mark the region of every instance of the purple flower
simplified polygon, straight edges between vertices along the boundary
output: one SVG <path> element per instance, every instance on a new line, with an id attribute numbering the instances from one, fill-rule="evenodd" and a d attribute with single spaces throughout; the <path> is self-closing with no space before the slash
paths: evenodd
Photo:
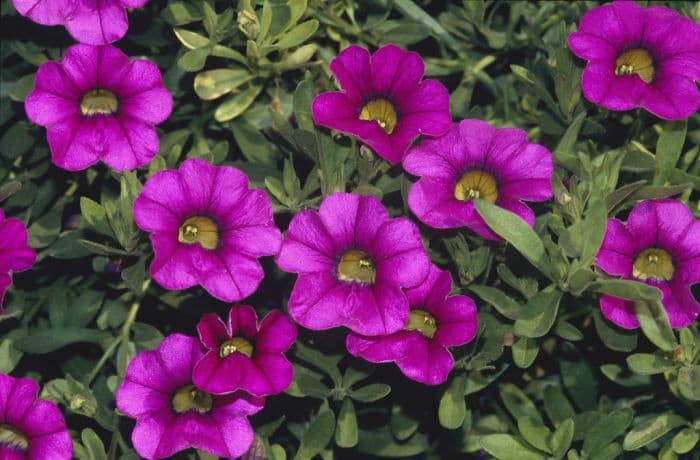
<path id="1" fill-rule="evenodd" d="M 117 408 L 129 417 L 137 419 L 131 438 L 134 448 L 140 456 L 149 459 L 168 457 L 182 450 L 192 447 L 226 458 L 237 458 L 248 450 L 252 443 L 254 435 L 253 430 L 246 417 L 261 411 L 265 400 L 239 392 L 223 396 L 213 395 L 197 388 L 192 381 L 192 371 L 195 364 L 203 355 L 197 339 L 179 334 L 174 334 L 165 338 L 156 350 L 138 353 L 129 364 L 125 378 L 116 395 Z"/>
<path id="2" fill-rule="evenodd" d="M 0 316 L 3 312 L 3 304 L 4 296 L 7 290 L 12 283 L 11 273 L 27 270 L 34 265 L 36 259 L 36 255 L 34 250 L 28 246 L 28 232 L 22 221 L 16 218 L 6 218 L 2 209 L 0 209 Z"/>
<path id="3" fill-rule="evenodd" d="M 238 301 L 252 294 L 263 279 L 264 273 L 257 257 L 276 254 L 281 244 L 281 233 L 274 225 L 271 202 L 262 190 L 249 190 L 248 178 L 238 169 L 227 166 L 214 166 L 200 159 L 188 159 L 182 163 L 178 170 L 166 170 L 158 172 L 149 179 L 134 204 L 134 216 L 137 226 L 151 234 L 155 257 L 150 267 L 151 276 L 165 289 L 180 290 L 200 284 L 213 296 L 228 302 Z"/>
<path id="4" fill-rule="evenodd" d="M 659 288 L 663 295 L 662 302 L 673 328 L 681 328 L 690 325 L 698 315 L 700 307 L 690 290 L 691 285 L 700 281 L 700 221 L 694 218 L 692 212 L 680 201 L 669 199 L 654 201 L 642 201 L 630 211 L 626 224 L 616 219 L 609 219 L 604 240 L 596 259 L 596 265 L 610 274 L 642 282 Z M 600 307 L 605 317 L 622 328 L 634 329 L 639 327 L 633 302 L 604 294 L 600 300 Z"/>
<path id="5" fill-rule="evenodd" d="M 36 75 L 36 85 L 25 100 L 25 109 L 30 120 L 47 128 L 47 136 L 54 164 L 66 170 L 75 171 L 84 169 L 100 161 L 117 170 L 133 169 L 148 163 L 156 155 L 158 148 L 158 139 L 154 126 L 167 118 L 172 110 L 172 97 L 163 85 L 160 71 L 153 63 L 142 59 L 131 60 L 114 46 L 95 46 L 78 44 L 70 47 L 66 52 L 61 63 L 50 61 L 42 64 Z"/>
<path id="6" fill-rule="evenodd" d="M 27 378 L 15 378 L 0 372 L 0 460 L 68 460 L 72 458 L 73 446 L 62 415 L 60 411 L 54 403 L 44 400 L 37 401 L 39 386 L 34 380 Z"/>
<path id="7" fill-rule="evenodd" d="M 569 46 L 574 54 L 588 61 L 582 76 L 582 87 L 585 97 L 592 102 L 609 109 L 619 111 L 642 107 L 660 118 L 669 119 L 685 119 L 700 109 L 700 94 L 696 82 L 700 80 L 700 25 L 671 9 L 657 6 L 645 8 L 632 1 L 617 1 L 591 9 L 581 20 L 578 31 L 569 36 Z"/>
<path id="8" fill-rule="evenodd" d="M 397 164 L 420 133 L 434 137 L 442 134 L 450 127 L 449 93 L 441 83 L 435 80 L 422 80 L 425 65 L 417 53 L 406 51 L 394 45 L 387 45 L 379 49 L 371 57 L 368 50 L 356 45 L 352 45 L 345 49 L 329 64 L 343 92 L 326 92 L 316 97 L 312 106 L 313 118 L 317 124 L 355 136 L 392 164 Z"/>
<path id="9" fill-rule="evenodd" d="M 387 211 L 375 197 L 336 192 L 324 199 L 318 212 L 307 210 L 299 212 L 292 220 L 276 261 L 283 270 L 299 274 L 288 303 L 289 314 L 299 324 L 310 329 L 319 330 L 342 326 L 364 335 L 376 335 L 393 333 L 403 328 L 409 317 L 408 301 L 402 289 L 415 286 L 422 282 L 428 274 L 430 262 L 421 240 L 417 226 L 405 218 L 390 219 Z"/>
<path id="10" fill-rule="evenodd" d="M 36 23 L 44 25 L 64 25 L 72 37 L 79 42 L 94 45 L 103 45 L 119 40 L 126 34 L 128 27 L 128 20 L 125 8 L 139 8 L 145 5 L 148 0 L 13 0 L 14 7 L 22 16 L 26 16 Z"/>
<path id="11" fill-rule="evenodd" d="M 535 217 L 533 211 L 520 200 L 544 201 L 552 197 L 551 179 L 553 172 L 553 161 L 550 153 L 544 146 L 528 143 L 526 131 L 514 128 L 497 129 L 482 120 L 468 119 L 456 124 L 444 135 L 436 139 L 424 139 L 420 145 L 410 150 L 403 163 L 406 172 L 422 177 L 411 188 L 408 199 L 409 207 L 423 223 L 435 228 L 456 228 L 466 226 L 485 238 L 499 240 L 498 236 L 490 230 L 477 211 L 472 200 L 478 198 L 491 202 L 518 215 L 530 225 L 534 226 Z"/>
<path id="12" fill-rule="evenodd" d="M 405 291 L 412 311 L 402 330 L 386 336 L 366 337 L 353 333 L 348 334 L 346 341 L 348 351 L 353 355 L 377 363 L 394 361 L 407 377 L 428 385 L 436 385 L 445 381 L 454 365 L 453 357 L 447 347 L 463 345 L 472 340 L 477 333 L 477 319 L 475 303 L 469 297 L 462 295 L 449 296 L 452 286 L 452 277 L 448 271 L 442 271 L 432 264 L 428 277 L 421 285 Z"/>
<path id="13" fill-rule="evenodd" d="M 292 346 L 296 338 L 296 326 L 279 310 L 272 310 L 258 325 L 256 312 L 252 307 L 245 305 L 231 307 L 227 326 L 216 314 L 204 314 L 197 327 L 201 343 L 207 350 L 204 356 L 196 363 L 193 373 L 193 380 L 196 386 L 212 394 L 226 394 L 240 389 L 256 396 L 264 396 L 283 392 L 290 384 L 293 377 L 293 367 L 283 354 Z"/>

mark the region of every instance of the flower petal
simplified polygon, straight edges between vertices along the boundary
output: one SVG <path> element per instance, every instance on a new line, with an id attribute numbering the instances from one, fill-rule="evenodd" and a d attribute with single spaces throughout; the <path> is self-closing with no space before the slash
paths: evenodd
<path id="1" fill-rule="evenodd" d="M 417 342 L 423 341 L 417 331 L 399 331 L 392 334 L 372 337 L 364 336 L 351 332 L 346 336 L 346 348 L 351 355 L 361 357 L 370 362 L 377 363 L 396 361 L 408 353 L 415 347 Z"/>
<path id="2" fill-rule="evenodd" d="M 582 88 L 584 96 L 590 101 L 611 110 L 620 111 L 628 110 L 645 105 L 646 92 L 649 85 L 645 84 L 636 74 L 616 77 L 614 73 L 615 61 L 604 61 L 593 61 L 588 63 L 582 74 Z"/>
<path id="3" fill-rule="evenodd" d="M 29 17 L 32 21 L 38 24 L 51 26 L 63 24 L 64 20 L 72 11 L 75 7 L 75 0 L 13 0 L 13 4 L 16 10 L 23 16 Z"/>
<path id="4" fill-rule="evenodd" d="M 6 382 L 0 383 L 0 391 L 3 391 L 5 397 L 0 399 L 4 401 L 4 421 L 14 426 L 22 427 L 25 416 L 35 403 L 39 390 L 39 385 L 33 379 L 27 378 L 12 378 L 8 376 L 10 379 L 9 384 Z"/>
<path id="5" fill-rule="evenodd" d="M 412 130 L 414 138 L 419 133 L 431 136 L 439 136 L 447 132 L 452 124 L 449 103 L 449 93 L 444 85 L 436 80 L 424 80 L 414 89 L 398 99 L 402 114 L 399 119 L 399 125 L 412 123 Z"/>
<path id="6" fill-rule="evenodd" d="M 231 337 L 235 337 L 241 335 L 247 338 L 253 338 L 257 336 L 258 330 L 257 315 L 255 311 L 251 306 L 245 305 L 236 305 L 229 310 L 228 327 Z"/>
<path id="7" fill-rule="evenodd" d="M 682 328 L 691 325 L 696 319 L 700 313 L 700 303 L 694 298 L 689 285 L 678 282 L 674 280 L 674 282 L 653 284 L 662 291 L 663 297 L 661 301 L 666 311 L 672 328 Z"/>
<path id="8" fill-rule="evenodd" d="M 429 385 L 437 385 L 445 382 L 454 365 L 452 354 L 445 348 L 427 340 L 415 341 L 416 346 L 412 347 L 411 351 L 395 362 L 399 368 L 406 376 L 416 381 Z"/>
<path id="9" fill-rule="evenodd" d="M 131 117 L 152 125 L 161 123 L 169 117 L 172 111 L 173 105 L 173 100 L 169 91 L 164 87 L 160 86 L 141 92 L 131 95 L 120 100 L 120 106 L 122 111 Z"/>
<path id="10" fill-rule="evenodd" d="M 693 79 L 687 78 L 675 73 L 667 72 L 662 67 L 651 85 L 647 85 L 646 90 L 643 96 L 643 107 L 653 114 L 661 118 L 669 120 L 680 120 L 688 118 L 700 109 L 700 91 Z"/>
<path id="11" fill-rule="evenodd" d="M 150 267 L 150 272 L 153 279 L 166 289 L 173 290 L 180 290 L 189 288 L 197 284 L 197 278 L 195 270 L 192 263 L 191 251 L 191 247 L 186 247 L 177 241 L 177 233 L 153 233 L 150 237 L 154 250 L 155 256 Z"/>
<path id="12" fill-rule="evenodd" d="M 232 337 L 224 323 L 218 315 L 210 313 L 202 315 L 197 326 L 198 335 L 202 344 L 208 349 L 218 352 L 221 343 L 232 338 Z"/>
<path id="13" fill-rule="evenodd" d="M 449 272 L 440 270 L 436 265 L 431 264 L 429 270 L 428 274 L 424 281 L 412 288 L 404 290 L 411 308 L 425 309 L 433 305 L 439 305 L 447 296 L 450 292 L 452 287 L 452 278 Z"/>
<path id="14" fill-rule="evenodd" d="M 307 273 L 319 271 L 330 272 L 334 269 L 335 262 L 334 258 L 336 250 L 334 242 L 328 233 L 317 212 L 305 210 L 298 213 L 292 220 L 289 225 L 286 236 L 274 260 L 281 269 L 288 272 Z"/>
<path id="15" fill-rule="evenodd" d="M 418 53 L 407 51 L 391 43 L 378 49 L 370 58 L 371 74 L 371 81 L 373 85 L 373 92 L 380 94 L 390 94 L 394 97 L 399 97 L 407 93 L 415 91 L 424 73 L 425 67 L 422 59 Z"/>
<path id="16" fill-rule="evenodd" d="M 297 331 L 294 325 L 281 310 L 272 310 L 261 322 L 255 345 L 256 350 L 263 352 L 270 353 L 276 352 L 281 353 L 285 352 L 292 346 L 296 339 L 297 335 Z"/>
<path id="17" fill-rule="evenodd" d="M 336 248 L 353 248 L 357 243 L 363 250 L 367 248 L 367 243 L 372 241 L 383 222 L 388 219 L 388 212 L 375 197 L 363 196 L 347 193 L 334 193 L 324 199 L 319 210 L 319 215 L 324 225 L 335 244 Z"/>
<path id="18" fill-rule="evenodd" d="M 232 414 L 226 411 L 214 411 L 211 416 L 216 422 L 219 431 L 222 435 L 227 451 L 226 457 L 231 458 L 237 458 L 243 455 L 249 450 L 254 438 L 254 432 L 249 422 L 245 417 Z"/>
<path id="19" fill-rule="evenodd" d="M 600 297 L 600 306 L 603 316 L 615 324 L 625 329 L 635 329 L 639 328 L 639 323 L 636 316 L 634 302 L 624 299 L 608 295 L 604 295 Z"/>
<path id="20" fill-rule="evenodd" d="M 370 54 L 368 50 L 357 45 L 350 45 L 341 52 L 331 61 L 329 66 L 339 83 L 344 92 L 354 103 L 358 103 L 368 94 L 372 92 L 372 83 L 370 63 Z"/>
<path id="21" fill-rule="evenodd" d="M 60 168 L 70 171 L 79 171 L 93 165 L 101 159 L 100 152 L 95 151 L 92 140 L 95 134 L 94 125 L 94 121 L 78 118 L 71 117 L 47 129 L 47 139 L 51 150 L 53 163 Z"/>
<path id="22" fill-rule="evenodd" d="M 82 43 L 93 45 L 104 45 L 119 40 L 125 35 L 128 28 L 128 21 L 126 12 L 121 4 L 115 0 L 79 0 L 77 7 L 65 21 L 65 27 L 73 38 Z"/>
<path id="23" fill-rule="evenodd" d="M 249 358 L 241 353 L 234 353 L 224 358 L 219 358 L 218 350 L 207 352 L 196 364 L 192 373 L 192 381 L 199 388 L 209 393 L 217 395 L 231 393 L 243 387 L 242 384 L 246 374 L 252 366 Z"/>
<path id="24" fill-rule="evenodd" d="M 50 127 L 67 118 L 80 116 L 79 105 L 74 101 L 40 89 L 34 88 L 28 95 L 25 101 L 25 108 L 28 118 L 33 122 L 42 126 Z"/>
<path id="25" fill-rule="evenodd" d="M 388 221 L 378 230 L 373 242 L 373 253 L 376 263 L 378 282 L 384 282 L 403 287 L 413 287 L 422 282 L 428 275 L 430 267 L 430 261 L 424 246 L 417 226 L 409 220 L 404 218 L 396 218 Z"/>
<path id="26" fill-rule="evenodd" d="M 431 311 L 435 316 L 438 321 L 438 327 L 435 335 L 433 339 L 433 343 L 444 346 L 461 346 L 471 341 L 476 335 L 478 328 L 477 312 L 475 303 L 471 298 L 461 295 L 456 295 L 447 298 L 440 304 L 432 307 Z"/>
<path id="27" fill-rule="evenodd" d="M 603 242 L 597 255 L 595 264 L 609 274 L 627 277 L 631 276 L 632 270 L 633 260 L 637 253 L 637 249 L 632 236 L 622 222 L 616 219 L 608 219 L 605 236 Z"/>
<path id="28" fill-rule="evenodd" d="M 301 326 L 314 330 L 322 330 L 342 326 L 347 308 L 346 299 L 349 286 L 339 282 L 328 273 L 321 272 L 307 274 L 303 273 L 299 275 L 293 289 L 288 302 L 289 315 Z"/>
<path id="29" fill-rule="evenodd" d="M 192 264 L 197 272 L 198 281 L 210 294 L 219 299 L 228 302 L 238 301 L 252 294 L 257 288 L 264 277 L 264 273 L 260 264 L 256 259 L 241 253 L 232 248 L 222 247 L 215 251 L 207 250 L 197 245 L 192 247 Z"/>
<path id="30" fill-rule="evenodd" d="M 348 287 L 346 293 L 343 325 L 356 333 L 369 336 L 390 334 L 399 331 L 407 324 L 409 316 L 409 306 L 405 295 L 400 288 L 380 282 L 370 287 L 353 284 Z"/>
<path id="31" fill-rule="evenodd" d="M 178 219 L 178 228 L 190 214 L 192 206 L 189 204 L 184 186 L 181 181 L 178 172 L 174 170 L 164 170 L 158 172 L 148 179 L 145 184 L 141 193 L 137 199 L 137 204 L 141 197 L 145 197 L 160 205 Z M 135 219 L 138 226 L 147 231 L 161 230 L 152 223 L 146 209 L 140 210 L 141 205 L 135 205 Z M 172 227 L 168 229 L 172 232 L 178 229 Z"/>

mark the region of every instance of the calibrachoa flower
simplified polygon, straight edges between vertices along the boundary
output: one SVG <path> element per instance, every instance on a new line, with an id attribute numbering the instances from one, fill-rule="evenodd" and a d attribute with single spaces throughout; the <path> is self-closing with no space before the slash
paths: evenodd
<path id="1" fill-rule="evenodd" d="M 454 125 L 445 135 L 435 139 L 424 139 L 420 145 L 410 150 L 403 163 L 406 172 L 422 177 L 411 188 L 408 199 L 409 207 L 423 223 L 435 228 L 454 228 L 466 226 L 485 238 L 497 240 L 498 236 L 490 230 L 475 208 L 473 198 L 480 198 L 515 213 L 533 227 L 535 219 L 534 212 L 520 200 L 544 201 L 552 197 L 551 177 L 553 173 L 553 162 L 550 152 L 541 145 L 528 143 L 526 132 L 520 129 L 508 128 L 497 129 L 482 120 L 468 119 Z"/>
<path id="2" fill-rule="evenodd" d="M 430 263 L 417 227 L 406 218 L 389 219 L 388 212 L 376 198 L 345 193 L 335 193 L 324 199 L 318 212 L 307 210 L 299 212 L 292 220 L 276 261 L 283 270 L 299 274 L 288 303 L 289 314 L 299 325 L 316 330 L 344 326 L 364 335 L 376 335 L 392 333 L 402 329 L 409 317 L 408 301 L 402 289 L 416 286 L 424 280 L 428 273 Z"/>
<path id="3" fill-rule="evenodd" d="M 4 296 L 7 290 L 12 283 L 12 273 L 29 269 L 35 263 L 36 257 L 35 251 L 28 246 L 28 235 L 27 230 L 23 222 L 16 218 L 6 218 L 3 210 L 0 208 L 0 316 L 3 312 L 3 304 Z"/>
<path id="4" fill-rule="evenodd" d="M 72 458 L 73 448 L 72 442 L 61 413 L 54 403 L 44 400 L 37 400 L 39 386 L 34 380 L 27 378 L 15 378 L 0 372 L 0 460 L 68 460 Z"/>
<path id="5" fill-rule="evenodd" d="M 158 172 L 149 179 L 134 204 L 134 218 L 139 228 L 150 232 L 155 254 L 150 270 L 152 277 L 164 288 L 174 290 L 184 289 L 200 284 L 212 295 L 222 300 L 231 302 L 245 298 L 255 291 L 265 275 L 257 257 L 276 254 L 282 241 L 281 233 L 274 225 L 271 202 L 262 190 L 249 190 L 248 178 L 238 169 L 227 166 L 214 166 L 200 159 L 188 159 L 182 163 L 178 170 L 166 170 Z"/>
<path id="6" fill-rule="evenodd" d="M 44 25 L 64 25 L 72 37 L 79 42 L 94 45 L 103 45 L 119 40 L 126 34 L 128 27 L 128 20 L 125 8 L 139 8 L 145 5 L 149 0 L 13 0 L 14 6 L 21 15 L 29 18 L 36 23 Z"/>
<path id="7" fill-rule="evenodd" d="M 117 48 L 110 46 L 95 46 L 78 44 L 70 47 L 66 52 L 61 63 L 50 61 L 42 64 L 37 73 L 35 87 L 29 94 L 25 102 L 25 109 L 30 120 L 47 128 L 47 136 L 54 164 L 64 169 L 73 171 L 82 170 L 100 161 L 117 170 L 133 169 L 148 163 L 158 151 L 158 139 L 154 126 L 167 118 L 172 111 L 172 97 L 163 85 L 160 70 L 150 61 L 139 59 L 131 60 Z"/>
<path id="8" fill-rule="evenodd" d="M 404 50 L 394 45 L 387 45 L 379 49 L 371 57 L 368 50 L 352 44 L 331 61 L 330 66 L 340 85 L 342 92 L 326 92 L 316 97 L 312 106 L 313 119 L 317 124 L 355 136 L 392 164 L 398 163 L 419 134 L 434 136 L 443 134 L 450 127 L 449 93 L 441 83 L 435 80 L 421 80 L 424 73 L 424 63 L 417 53 Z"/>
<path id="9" fill-rule="evenodd" d="M 632 1 L 624 0 L 593 8 L 581 20 L 578 30 L 569 36 L 569 45 L 574 54 L 588 61 L 582 77 L 582 87 L 585 97 L 592 102 L 612 110 L 629 110 L 641 106 L 656 116 L 666 119 L 685 119 L 700 109 L 700 94 L 696 82 L 700 80 L 700 25 L 671 9 L 657 6 L 645 8 Z"/>
<path id="10" fill-rule="evenodd" d="M 194 367 L 193 380 L 196 386 L 212 394 L 226 394 L 240 389 L 254 395 L 263 396 L 279 393 L 285 390 L 293 379 L 293 367 L 283 354 L 292 346 L 296 338 L 296 326 L 279 310 L 273 310 L 258 324 L 255 309 L 246 305 L 231 307 L 227 326 L 216 314 L 204 314 L 197 327 L 201 343 L 207 351 Z"/>
<path id="11" fill-rule="evenodd" d="M 633 208 L 626 223 L 616 219 L 609 219 L 604 240 L 596 259 L 596 265 L 610 274 L 646 283 L 660 289 L 663 294 L 662 303 L 667 313 L 672 327 L 679 328 L 690 325 L 698 315 L 700 307 L 690 290 L 691 285 L 700 281 L 700 223 L 693 215 L 686 205 L 678 200 L 643 201 Z M 633 302 L 604 294 L 600 300 L 600 307 L 605 317 L 622 328 L 631 329 L 640 327 Z"/>
<path id="12" fill-rule="evenodd" d="M 136 425 L 132 433 L 132 443 L 138 454 L 147 459 L 167 458 L 179 451 L 192 447 L 226 458 L 237 458 L 248 450 L 253 441 L 254 432 L 246 417 L 260 411 L 264 404 L 264 399 L 238 392 L 223 396 L 216 396 L 197 388 L 192 381 L 192 371 L 195 364 L 203 355 L 198 339 L 178 334 L 174 334 L 165 338 L 156 350 L 138 353 L 129 364 L 124 381 L 116 393 L 116 404 L 118 409 L 128 416 L 136 419 Z"/>
<path id="13" fill-rule="evenodd" d="M 452 286 L 452 277 L 448 271 L 442 271 L 432 264 L 428 277 L 418 286 L 405 291 L 411 308 L 410 315 L 402 330 L 386 336 L 366 337 L 351 332 L 345 340 L 349 353 L 377 363 L 393 361 L 407 377 L 425 384 L 432 385 L 444 383 L 454 365 L 453 357 L 447 347 L 466 344 L 473 339 L 477 331 L 477 320 L 475 303 L 469 297 L 462 295 L 449 296 Z"/>

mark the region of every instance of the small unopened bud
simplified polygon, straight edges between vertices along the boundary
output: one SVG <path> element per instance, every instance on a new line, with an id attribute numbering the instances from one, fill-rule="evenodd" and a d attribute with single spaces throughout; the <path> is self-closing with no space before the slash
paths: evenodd
<path id="1" fill-rule="evenodd" d="M 370 148 L 364 144 L 360 146 L 359 153 L 360 157 L 364 160 L 369 161 L 367 162 L 372 162 L 376 160 L 376 157 L 374 153 L 371 148 Z"/>
<path id="2" fill-rule="evenodd" d="M 239 29 L 248 39 L 254 40 L 258 37 L 260 26 L 258 18 L 249 0 L 243 1 L 243 7 L 239 12 L 237 18 L 237 25 Z"/>
<path id="3" fill-rule="evenodd" d="M 557 202 L 558 203 L 562 205 L 566 205 L 571 202 L 572 198 L 570 194 L 565 190 L 561 190 L 556 193 L 555 198 Z"/>

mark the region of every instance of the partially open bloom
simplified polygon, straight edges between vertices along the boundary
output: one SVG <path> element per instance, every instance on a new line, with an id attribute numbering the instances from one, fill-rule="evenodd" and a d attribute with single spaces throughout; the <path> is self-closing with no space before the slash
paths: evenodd
<path id="1" fill-rule="evenodd" d="M 311 329 L 320 330 L 342 326 L 364 335 L 376 335 L 392 333 L 402 329 L 408 320 L 409 314 L 408 300 L 401 289 L 416 286 L 424 280 L 428 273 L 430 262 L 421 240 L 417 226 L 405 218 L 390 219 L 387 211 L 375 197 L 336 192 L 324 199 L 318 212 L 307 210 L 299 212 L 292 220 L 276 261 L 283 270 L 299 274 L 288 303 L 289 313 L 298 324 Z"/>
<path id="2" fill-rule="evenodd" d="M 432 264 L 428 278 L 417 287 L 406 290 L 411 310 L 410 315 L 402 330 L 389 335 L 373 337 L 367 337 L 352 333 L 348 334 L 346 341 L 348 351 L 353 355 L 377 363 L 393 361 L 407 377 L 425 384 L 432 385 L 444 383 L 454 365 L 453 357 L 447 347 L 466 344 L 473 339 L 477 331 L 477 319 L 475 303 L 469 297 L 462 295 L 449 296 L 452 286 L 452 279 L 449 271 L 441 271 Z"/>
<path id="3" fill-rule="evenodd" d="M 152 277 L 165 289 L 180 290 L 200 284 L 213 296 L 228 302 L 241 300 L 254 292 L 263 278 L 264 273 L 257 257 L 276 254 L 282 241 L 281 233 L 274 224 L 270 200 L 262 190 L 249 190 L 248 178 L 238 169 L 227 166 L 214 166 L 200 159 L 188 159 L 182 163 L 178 170 L 166 170 L 158 172 L 149 179 L 134 204 L 134 218 L 139 228 L 150 232 L 155 254 L 150 270 Z"/>
<path id="4" fill-rule="evenodd" d="M 62 415 L 58 408 L 54 403 L 44 400 L 37 400 L 39 386 L 34 380 L 27 378 L 15 378 L 0 372 L 0 460 L 68 460 L 72 458 L 73 445 Z"/>
<path id="5" fill-rule="evenodd" d="M 196 386 L 212 394 L 225 394 L 240 390 L 259 396 L 264 396 L 282 392 L 289 386 L 293 377 L 293 367 L 283 354 L 292 346 L 296 338 L 296 326 L 279 310 L 273 310 L 258 324 L 256 312 L 252 307 L 245 305 L 231 307 L 227 326 L 216 314 L 204 314 L 197 327 L 201 343 L 206 350 L 204 356 L 196 363 L 193 373 L 193 380 Z"/>
<path id="6" fill-rule="evenodd" d="M 75 171 L 84 169 L 100 161 L 117 170 L 133 169 L 148 163 L 158 152 L 158 139 L 154 125 L 163 122 L 172 111 L 172 97 L 163 85 L 160 70 L 150 61 L 139 59 L 131 60 L 115 46 L 95 46 L 78 44 L 70 47 L 66 52 L 61 63 L 50 61 L 42 64 L 37 73 L 35 87 L 29 94 L 25 102 L 25 109 L 30 120 L 47 128 L 47 136 L 54 164 L 66 170 Z"/>
<path id="7" fill-rule="evenodd" d="M 132 435 L 132 443 L 138 454 L 146 459 L 156 459 L 168 457 L 182 450 L 192 447 L 226 458 L 237 458 L 248 450 L 253 441 L 254 432 L 246 417 L 260 411 L 264 404 L 264 399 L 238 392 L 222 396 L 213 395 L 196 387 L 192 380 L 192 371 L 195 364 L 203 355 L 198 339 L 178 334 L 174 334 L 165 338 L 156 350 L 142 352 L 136 355 L 129 364 L 124 381 L 116 393 L 116 405 L 121 412 L 137 420 Z"/>
<path id="8" fill-rule="evenodd" d="M 420 134 L 435 136 L 443 134 L 450 127 L 449 93 L 441 83 L 435 80 L 422 80 L 425 65 L 417 53 L 406 51 L 394 45 L 387 45 L 379 49 L 371 57 L 368 50 L 356 45 L 352 45 L 342 51 L 329 65 L 340 85 L 342 92 L 326 92 L 316 97 L 312 106 L 313 119 L 317 124 L 355 136 L 392 164 L 399 163 L 412 143 Z"/>
<path id="9" fill-rule="evenodd" d="M 700 109 L 700 93 L 696 82 L 700 81 L 700 25 L 672 9 L 656 6 L 645 8 L 632 1 L 622 0 L 591 9 L 581 20 L 578 30 L 569 36 L 569 45 L 574 54 L 588 61 L 582 77 L 582 92 L 588 100 L 609 109 L 619 111 L 642 107 L 660 118 L 669 119 L 685 119 Z"/>
<path id="10" fill-rule="evenodd" d="M 29 18 L 36 23 L 44 25 L 64 25 L 72 37 L 79 42 L 94 45 L 101 45 L 111 43 L 120 39 L 126 34 L 128 27 L 128 20 L 125 8 L 139 8 L 145 5 L 149 0 L 13 0 L 14 6 L 21 15 Z"/>
<path id="11" fill-rule="evenodd" d="M 421 144 L 410 150 L 403 163 L 406 172 L 422 177 L 411 188 L 408 199 L 409 207 L 423 223 L 435 228 L 454 228 L 466 226 L 485 238 L 497 240 L 498 236 L 490 230 L 475 208 L 473 198 L 479 198 L 495 204 L 518 215 L 530 225 L 534 227 L 535 214 L 523 201 L 544 201 L 552 197 L 551 179 L 553 172 L 553 161 L 550 152 L 541 145 L 528 143 L 526 132 L 520 129 L 508 128 L 497 129 L 482 120 L 468 119 L 454 125 L 445 135 L 435 139 L 424 139 Z"/>
<path id="12" fill-rule="evenodd" d="M 12 283 L 12 273 L 26 270 L 33 266 L 36 259 L 36 255 L 34 250 L 28 246 L 28 232 L 23 222 L 16 218 L 6 218 L 3 210 L 0 208 L 0 316 L 3 312 L 3 304 L 4 296 L 7 290 Z"/>
<path id="13" fill-rule="evenodd" d="M 596 259 L 596 265 L 610 274 L 645 283 L 660 289 L 663 295 L 662 302 L 673 328 L 681 328 L 690 325 L 700 313 L 700 304 L 694 298 L 690 288 L 692 284 L 700 282 L 700 223 L 684 203 L 676 200 L 643 201 L 633 208 L 626 223 L 616 219 L 609 219 L 604 240 Z M 600 300 L 600 307 L 605 317 L 621 327 L 628 329 L 639 328 L 639 323 L 635 313 L 634 302 L 604 294 Z"/>

